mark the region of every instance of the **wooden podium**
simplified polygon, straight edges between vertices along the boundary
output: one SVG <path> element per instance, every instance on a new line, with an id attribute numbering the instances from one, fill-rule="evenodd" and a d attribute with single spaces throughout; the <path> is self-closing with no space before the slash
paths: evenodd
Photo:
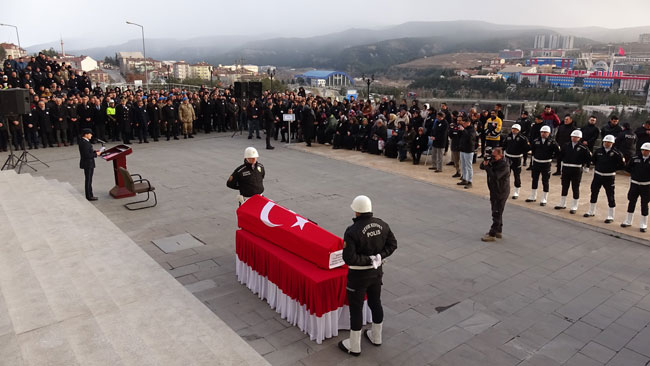
<path id="1" fill-rule="evenodd" d="M 126 163 L 126 156 L 132 153 L 132 148 L 127 145 L 121 144 L 106 150 L 101 156 L 104 160 L 113 162 L 115 186 L 109 191 L 110 195 L 117 199 L 122 198 L 135 196 L 135 194 L 127 190 L 125 184 L 124 180 L 118 169 L 121 167 L 127 170 Z"/>

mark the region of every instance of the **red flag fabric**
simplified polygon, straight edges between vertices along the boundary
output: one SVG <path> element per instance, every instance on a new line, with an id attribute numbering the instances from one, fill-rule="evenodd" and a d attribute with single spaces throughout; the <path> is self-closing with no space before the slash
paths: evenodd
<path id="1" fill-rule="evenodd" d="M 279 205 L 265 197 L 257 195 L 250 198 L 238 208 L 237 213 L 239 227 L 297 255 L 321 268 L 327 269 L 337 267 L 343 264 L 340 251 L 344 248 L 342 239 L 301 216 Z"/>

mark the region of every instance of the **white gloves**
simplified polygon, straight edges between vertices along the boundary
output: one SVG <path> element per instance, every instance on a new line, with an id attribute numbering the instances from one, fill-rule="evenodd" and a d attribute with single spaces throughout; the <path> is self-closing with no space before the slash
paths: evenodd
<path id="1" fill-rule="evenodd" d="M 100 149 L 100 153 L 104 153 L 106 150 L 105 146 L 102 146 Z"/>
<path id="2" fill-rule="evenodd" d="M 375 255 L 371 255 L 370 258 L 371 259 L 373 268 L 376 269 L 380 266 L 381 266 L 382 262 L 381 255 L 379 254 Z"/>

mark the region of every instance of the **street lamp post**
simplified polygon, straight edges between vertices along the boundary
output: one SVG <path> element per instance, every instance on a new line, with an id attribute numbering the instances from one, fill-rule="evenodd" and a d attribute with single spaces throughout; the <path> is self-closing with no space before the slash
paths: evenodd
<path id="1" fill-rule="evenodd" d="M 364 82 L 365 81 L 367 85 L 367 98 L 369 101 L 370 97 L 370 86 L 373 81 L 374 83 L 374 74 L 369 78 L 366 77 L 365 74 L 362 74 L 362 78 Z"/>
<path id="2" fill-rule="evenodd" d="M 143 47 L 144 67 L 145 88 L 145 90 L 148 90 L 148 83 L 147 66 L 147 62 L 145 45 L 144 28 L 142 25 L 135 23 L 127 21 L 126 22 L 127 24 L 136 26 L 141 28 L 142 40 Z"/>
<path id="3" fill-rule="evenodd" d="M 273 77 L 275 76 L 276 70 L 274 69 L 269 68 L 268 70 L 267 68 L 267 73 L 270 78 L 270 83 L 271 81 L 270 87 L 271 95 L 273 92 Z"/>
<path id="4" fill-rule="evenodd" d="M 8 24 L 0 23 L 0 26 L 12 27 L 15 28 L 19 50 L 18 49 L 19 56 L 21 53 L 21 47 L 18 30 L 17 26 Z"/>

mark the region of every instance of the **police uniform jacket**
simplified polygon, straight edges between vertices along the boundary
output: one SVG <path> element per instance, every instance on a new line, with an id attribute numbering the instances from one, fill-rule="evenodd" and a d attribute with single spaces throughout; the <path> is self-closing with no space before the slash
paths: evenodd
<path id="1" fill-rule="evenodd" d="M 629 157 L 635 155 L 636 151 L 637 136 L 632 130 L 628 129 L 621 132 L 616 136 L 615 143 L 615 147 L 624 154 Z"/>
<path id="2" fill-rule="evenodd" d="M 235 170 L 229 178 L 227 182 L 227 187 L 234 189 L 239 190 L 241 195 L 245 197 L 250 197 L 257 194 L 262 194 L 264 191 L 263 181 L 265 174 L 264 166 L 259 161 L 252 165 L 246 160 L 244 163 L 235 169 Z"/>
<path id="3" fill-rule="evenodd" d="M 560 155 L 563 167 L 580 168 L 584 165 L 588 165 L 591 160 L 591 155 L 587 147 L 579 142 L 577 142 L 574 147 L 572 142 L 567 142 L 569 143 L 564 144 L 560 152 Z"/>
<path id="4" fill-rule="evenodd" d="M 510 158 L 520 158 L 530 150 L 530 146 L 528 140 L 523 133 L 519 132 L 516 136 L 512 133 L 508 134 L 504 141 L 504 145 L 505 155 Z"/>
<path id="5" fill-rule="evenodd" d="M 172 123 L 176 121 L 176 109 L 173 105 L 165 105 L 162 109 L 162 120 L 168 123 Z"/>
<path id="6" fill-rule="evenodd" d="M 615 176 L 617 170 L 623 169 L 625 165 L 623 155 L 616 148 L 612 148 L 607 152 L 603 146 L 594 152 L 592 159 L 595 169 L 595 174 L 606 176 Z"/>
<path id="7" fill-rule="evenodd" d="M 394 252 L 397 247 L 397 241 L 388 224 L 378 218 L 373 217 L 373 213 L 364 213 L 353 219 L 353 224 L 347 228 L 344 234 L 343 260 L 349 266 L 370 266 L 372 262 L 369 256 L 380 254 L 382 259 L 389 257 Z M 381 270 L 381 267 L 377 270 Z"/>
<path id="8" fill-rule="evenodd" d="M 550 137 L 543 141 L 541 137 L 533 142 L 531 146 L 533 161 L 537 163 L 550 163 L 556 156 L 559 152 L 559 147 L 557 143 Z"/>
<path id="9" fill-rule="evenodd" d="M 631 182 L 640 185 L 650 185 L 650 157 L 645 159 L 643 157 L 640 153 L 629 162 L 625 170 L 629 172 L 631 176 Z"/>
<path id="10" fill-rule="evenodd" d="M 636 149 L 639 150 L 642 145 L 647 142 L 650 142 L 650 134 L 647 129 L 643 126 L 639 127 L 635 130 L 635 133 L 637 137 L 637 142 Z"/>
<path id="11" fill-rule="evenodd" d="M 83 138 L 79 140 L 80 164 L 80 169 L 95 168 L 95 163 L 94 159 L 97 155 L 93 149 L 91 142 L 90 142 Z"/>
<path id="12" fill-rule="evenodd" d="M 117 117 L 118 125 L 126 132 L 130 132 L 131 111 L 129 106 L 125 104 L 126 105 L 121 104 L 117 106 L 116 111 L 116 119 Z"/>
<path id="13" fill-rule="evenodd" d="M 151 121 L 155 123 L 159 123 L 161 119 L 161 109 L 158 105 L 153 103 L 149 103 L 148 105 L 147 103 L 147 110 L 149 121 Z"/>

